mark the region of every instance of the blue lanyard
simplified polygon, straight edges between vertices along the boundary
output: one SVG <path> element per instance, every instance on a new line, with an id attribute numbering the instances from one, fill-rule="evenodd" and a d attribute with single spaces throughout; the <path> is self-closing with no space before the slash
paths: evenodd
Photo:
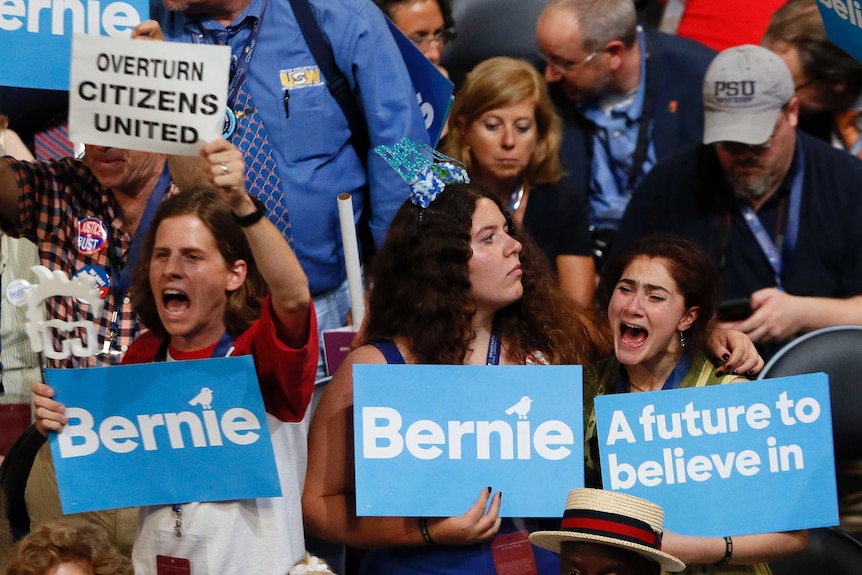
<path id="1" fill-rule="evenodd" d="M 108 252 L 112 255 L 109 260 L 111 283 L 111 291 L 116 308 L 121 306 L 130 285 L 136 267 L 141 254 L 144 238 L 154 217 L 155 213 L 171 183 L 171 175 L 167 163 L 160 177 L 150 196 L 129 248 L 125 265 L 121 265 L 113 251 Z"/>
<path id="2" fill-rule="evenodd" d="M 772 240 L 750 204 L 737 198 L 737 204 L 743 216 L 745 222 L 753 234 L 758 244 L 773 270 L 776 285 L 779 289 L 783 289 L 781 277 L 786 274 L 796 247 L 800 224 L 801 200 L 805 169 L 804 164 L 804 153 L 800 142 L 796 145 L 796 157 L 797 169 L 791 185 L 789 210 L 786 230 L 783 239 L 778 241 L 779 247 Z"/>
<path id="3" fill-rule="evenodd" d="M 232 71 L 227 102 L 229 107 L 233 103 L 238 93 L 240 85 L 242 84 L 247 74 L 260 32 L 260 30 L 267 6 L 269 0 L 264 0 L 260 14 L 255 21 L 251 32 L 242 50 L 243 57 L 237 61 L 235 69 L 232 65 Z M 199 44 L 203 34 L 192 36 L 194 42 Z M 198 22 L 198 26 L 201 32 L 206 32 L 206 36 L 211 36 L 210 31 L 202 28 Z M 234 62 L 233 55 L 230 61 Z"/>
<path id="4" fill-rule="evenodd" d="M 108 257 L 110 280 L 110 291 L 114 305 L 113 310 L 101 353 L 106 356 L 115 357 L 119 355 L 119 338 L 115 337 L 119 334 L 119 314 L 122 307 L 140 257 L 144 239 L 160 203 L 171 184 L 171 176 L 167 162 L 158 181 L 149 198 L 130 245 L 124 265 L 113 247 L 109 245 Z"/>
<path id="5" fill-rule="evenodd" d="M 691 366 L 691 355 L 683 354 L 671 373 L 663 385 L 661 390 L 677 389 Z M 618 378 L 615 386 L 614 393 L 628 393 L 630 385 L 628 374 L 624 366 L 621 366 Z"/>
<path id="6" fill-rule="evenodd" d="M 487 355 L 486 365 L 499 365 L 501 350 L 501 342 L 496 333 L 492 331 L 489 342 L 488 354 Z"/>

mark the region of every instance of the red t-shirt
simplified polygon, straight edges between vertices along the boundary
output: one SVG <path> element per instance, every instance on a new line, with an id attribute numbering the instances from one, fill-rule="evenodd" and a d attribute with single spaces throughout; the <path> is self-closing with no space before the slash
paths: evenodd
<path id="1" fill-rule="evenodd" d="M 731 47 L 744 44 L 759 44 L 768 26 L 774 12 L 784 4 L 786 0 L 762 0 L 754 2 L 750 0 L 688 0 L 677 34 L 700 42 L 718 51 Z"/>
<path id="2" fill-rule="evenodd" d="M 232 356 L 253 355 L 254 361 L 266 412 L 284 422 L 296 422 L 302 420 L 312 397 L 316 375 L 319 349 L 316 318 L 312 305 L 309 314 L 308 339 L 302 348 L 296 349 L 289 347 L 279 340 L 276 333 L 275 319 L 269 295 L 263 302 L 261 316 L 242 334 L 235 341 Z M 152 333 L 146 332 L 135 339 L 123 357 L 123 364 L 153 363 L 163 340 Z M 184 359 L 208 359 L 212 352 L 210 347 Z"/>

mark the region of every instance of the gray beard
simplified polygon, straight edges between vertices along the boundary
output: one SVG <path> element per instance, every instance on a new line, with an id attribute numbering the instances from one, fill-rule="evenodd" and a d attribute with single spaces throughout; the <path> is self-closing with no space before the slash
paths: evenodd
<path id="1" fill-rule="evenodd" d="M 748 178 L 743 182 L 729 175 L 726 178 L 726 179 L 736 195 L 743 198 L 751 200 L 756 200 L 761 198 L 769 192 L 773 188 L 774 184 L 767 175 L 754 178 Z"/>

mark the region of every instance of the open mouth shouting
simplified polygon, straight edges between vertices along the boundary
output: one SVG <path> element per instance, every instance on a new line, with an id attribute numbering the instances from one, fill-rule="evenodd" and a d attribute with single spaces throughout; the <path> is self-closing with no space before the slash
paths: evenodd
<path id="1" fill-rule="evenodd" d="M 648 330 L 640 326 L 623 322 L 620 325 L 620 342 L 626 346 L 631 347 L 639 347 L 644 344 L 649 335 Z"/>
<path id="2" fill-rule="evenodd" d="M 167 316 L 172 318 L 181 316 L 187 312 L 191 306 L 191 302 L 188 296 L 182 291 L 174 289 L 165 289 L 162 293 L 162 304 Z"/>

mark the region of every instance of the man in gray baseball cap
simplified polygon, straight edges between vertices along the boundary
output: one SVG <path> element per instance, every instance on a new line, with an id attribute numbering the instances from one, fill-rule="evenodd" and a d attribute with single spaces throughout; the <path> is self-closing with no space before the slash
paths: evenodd
<path id="1" fill-rule="evenodd" d="M 778 56 L 764 48 L 752 45 L 745 45 L 721 52 L 709 67 L 703 85 L 705 117 L 704 144 L 713 144 L 726 178 L 737 194 L 750 200 L 755 210 L 776 190 L 786 175 L 794 157 L 795 139 L 799 105 L 794 96 L 794 84 L 788 68 Z"/>
<path id="2" fill-rule="evenodd" d="M 729 141 L 752 145 L 762 144 L 771 136 L 779 112 L 794 97 L 794 84 L 788 68 L 776 54 L 757 46 L 746 45 L 720 53 L 708 69 L 703 86 L 703 94 L 705 113 L 705 126 L 703 143 L 708 144 L 716 142 Z"/>
<path id="3" fill-rule="evenodd" d="M 721 293 L 724 303 L 719 317 L 730 327 L 747 333 L 766 357 L 794 336 L 819 328 L 841 324 L 862 324 L 862 225 L 862 196 L 857 189 L 862 177 L 862 161 L 797 131 L 799 108 L 790 71 L 780 58 L 764 47 L 745 45 L 722 51 L 709 66 L 703 84 L 705 123 L 703 144 L 658 164 L 635 192 L 621 223 L 617 248 L 652 232 L 669 232 L 691 238 L 708 250 L 721 270 Z"/>

